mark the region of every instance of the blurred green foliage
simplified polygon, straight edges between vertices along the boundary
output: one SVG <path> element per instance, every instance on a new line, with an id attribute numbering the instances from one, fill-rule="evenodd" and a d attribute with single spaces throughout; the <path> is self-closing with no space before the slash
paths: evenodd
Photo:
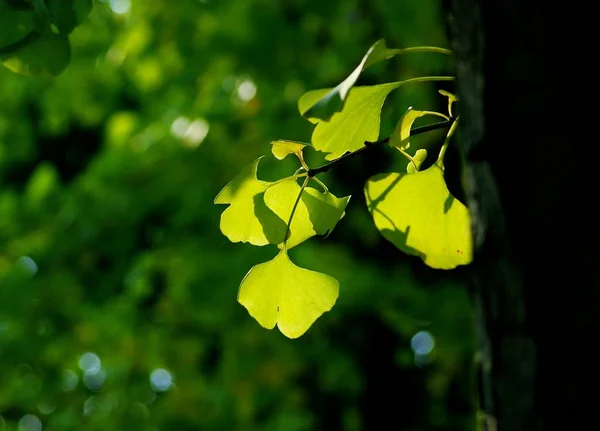
<path id="1" fill-rule="evenodd" d="M 330 86 L 344 78 L 375 40 L 384 37 L 391 48 L 424 45 L 448 46 L 438 1 L 195 0 L 167 1 L 97 0 L 87 19 L 70 33 L 71 64 L 56 78 L 22 76 L 0 67 L 0 430 L 335 430 L 406 429 L 467 430 L 472 424 L 472 316 L 460 274 L 428 270 L 419 259 L 406 256 L 379 236 L 359 194 L 365 178 L 402 160 L 389 150 L 327 174 L 327 183 L 337 196 L 355 195 L 337 229 L 327 240 L 312 240 L 289 254 L 299 266 L 329 273 L 340 281 L 340 300 L 301 338 L 294 341 L 260 327 L 236 301 L 237 287 L 249 267 L 272 258 L 272 251 L 231 243 L 218 231 L 220 208 L 211 203 L 216 193 L 250 161 L 269 151 L 272 139 L 309 140 L 312 126 L 297 113 L 296 101 L 305 90 Z M 363 83 L 392 81 L 418 75 L 448 73 L 448 61 L 425 54 L 392 60 L 364 71 Z M 436 93 L 439 86 L 427 84 L 404 89 L 391 96 L 382 116 L 382 137 L 390 133 L 405 108 L 444 110 L 446 101 Z M 290 164 L 265 162 L 263 178 L 289 176 Z M 439 143 L 440 136 L 433 133 L 411 141 L 415 149 Z"/>

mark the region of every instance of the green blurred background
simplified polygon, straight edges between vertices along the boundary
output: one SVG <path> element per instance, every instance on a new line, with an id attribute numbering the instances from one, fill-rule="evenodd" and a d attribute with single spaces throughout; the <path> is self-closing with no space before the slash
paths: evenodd
<path id="1" fill-rule="evenodd" d="M 341 286 L 339 301 L 302 337 L 293 341 L 259 326 L 236 301 L 237 286 L 252 265 L 271 259 L 277 249 L 229 243 L 217 228 L 223 206 L 212 205 L 215 196 L 246 164 L 269 151 L 273 139 L 309 141 L 313 126 L 297 114 L 296 100 L 305 91 L 337 84 L 355 67 L 372 42 L 385 37 L 388 46 L 447 45 L 441 5 L 435 0 L 327 0 L 109 0 L 97 1 L 89 18 L 71 34 L 72 62 L 57 79 L 20 76 L 0 67 L 0 430 L 332 430 L 472 430 L 475 399 L 472 316 L 460 273 L 429 270 L 418 258 L 406 256 L 382 239 L 366 211 L 361 189 L 365 179 L 376 172 L 405 169 L 389 150 L 342 165 L 324 178 L 336 196 L 354 194 L 345 216 L 329 239 L 312 239 L 290 253 L 296 264 L 337 277 Z M 450 62 L 433 54 L 418 54 L 371 67 L 359 81 L 364 84 L 387 82 L 418 75 L 452 73 Z M 408 86 L 390 96 L 382 114 L 382 136 L 387 136 L 406 107 L 444 110 L 445 99 L 437 94 L 438 85 Z M 260 173 L 264 179 L 278 178 L 296 170 L 291 160 L 276 163 L 271 156 Z M 437 132 L 417 137 L 416 147 L 440 144 Z"/>

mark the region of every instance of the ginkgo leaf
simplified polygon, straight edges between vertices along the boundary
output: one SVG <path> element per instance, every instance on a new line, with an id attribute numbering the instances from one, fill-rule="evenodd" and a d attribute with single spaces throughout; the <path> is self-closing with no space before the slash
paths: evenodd
<path id="1" fill-rule="evenodd" d="M 92 0 L 46 0 L 45 3 L 49 14 L 61 33 L 68 34 L 78 25 L 86 19 L 92 8 L 93 3 Z"/>
<path id="2" fill-rule="evenodd" d="M 432 111 L 423 111 L 415 110 L 410 107 L 403 115 L 398 122 L 394 130 L 390 136 L 389 145 L 404 151 L 410 147 L 410 143 L 409 139 L 412 126 L 415 120 L 426 115 L 431 115 L 441 117 L 448 120 L 448 117 L 440 113 Z"/>
<path id="3" fill-rule="evenodd" d="M 215 204 L 231 204 L 221 215 L 220 228 L 223 234 L 232 242 L 246 242 L 259 246 L 282 243 L 285 237 L 287 220 L 283 220 L 267 207 L 264 201 L 264 192 L 275 183 L 257 180 L 257 170 L 260 158 L 244 168 L 229 184 L 227 184 L 214 200 Z"/>
<path id="4" fill-rule="evenodd" d="M 342 217 L 350 197 L 338 198 L 328 192 L 320 193 L 315 189 L 308 187 L 303 190 L 294 213 L 289 231 L 289 236 L 285 245 L 289 249 L 316 235 L 325 235 L 331 232 L 337 223 Z M 291 177 L 268 188 L 264 195 L 264 200 L 268 208 L 287 223 L 301 190 L 295 178 Z"/>
<path id="5" fill-rule="evenodd" d="M 17 50 L 5 55 L 1 58 L 5 67 L 15 72 L 28 75 L 57 76 L 66 68 L 70 61 L 71 55 L 71 49 L 69 41 L 66 35 L 56 34 L 49 31 L 45 31 L 42 33 L 36 32 L 32 33 L 29 42 Z"/>
<path id="6" fill-rule="evenodd" d="M 365 185 L 365 194 L 368 208 L 372 215 L 376 226 L 383 236 L 405 253 L 421 257 L 428 266 L 439 269 L 450 269 L 470 263 L 472 259 L 472 245 L 469 213 L 466 207 L 450 193 L 445 183 L 441 164 L 439 161 L 428 169 L 411 174 L 388 173 L 374 176 Z"/>
<path id="7" fill-rule="evenodd" d="M 407 165 L 407 173 L 413 173 L 418 172 L 422 164 L 426 158 L 427 156 L 427 150 L 425 149 L 418 149 L 412 159 L 412 161 L 409 161 Z"/>
<path id="8" fill-rule="evenodd" d="M 310 144 L 300 142 L 284 140 L 279 140 L 271 142 L 272 148 L 272 153 L 278 160 L 282 160 L 290 154 L 295 154 L 302 161 L 302 151 L 306 146 L 310 146 Z"/>
<path id="9" fill-rule="evenodd" d="M 444 81 L 453 80 L 453 77 L 440 77 L 432 76 L 411 79 L 397 82 L 365 87 L 355 87 L 350 90 L 343 110 L 332 115 L 329 121 L 319 121 L 314 130 L 311 140 L 314 149 L 328 154 L 324 157 L 328 160 L 336 159 L 345 153 L 354 151 L 364 146 L 365 141 L 376 141 L 379 135 L 381 109 L 386 98 L 390 92 L 406 84 L 431 81 Z M 306 93 L 298 100 L 300 112 L 304 112 L 311 103 L 330 90 L 317 90 Z"/>
<path id="10" fill-rule="evenodd" d="M 277 325 L 281 332 L 288 338 L 297 338 L 304 334 L 319 317 L 333 307 L 338 297 L 339 287 L 338 281 L 327 275 L 296 266 L 288 257 L 287 250 L 283 247 L 273 260 L 254 266 L 247 274 L 241 283 L 238 294 L 238 302 L 244 306 L 252 317 L 258 321 L 260 325 L 268 329 L 272 329 Z"/>
<path id="11" fill-rule="evenodd" d="M 350 75 L 334 88 L 329 90 L 323 90 L 319 93 L 313 93 L 310 98 L 305 99 L 305 103 L 300 111 L 303 116 L 310 119 L 315 120 L 315 119 L 328 121 L 333 114 L 342 110 L 347 96 L 350 90 L 356 82 L 364 69 L 376 63 L 390 58 L 396 55 L 413 52 L 436 52 L 451 55 L 451 51 L 443 48 L 433 47 L 415 47 L 403 49 L 388 49 L 384 39 L 380 39 L 371 46 L 359 64 Z"/>
<path id="12" fill-rule="evenodd" d="M 4 54 L 2 48 L 24 40 L 27 35 L 34 29 L 34 14 L 27 10 L 16 10 L 12 8 L 2 0 L 0 0 L 0 55 Z"/>
<path id="13" fill-rule="evenodd" d="M 458 97 L 454 94 L 444 90 L 440 89 L 439 92 L 442 95 L 448 97 L 448 114 L 451 118 L 453 116 L 452 111 L 452 106 L 454 102 L 458 101 Z"/>

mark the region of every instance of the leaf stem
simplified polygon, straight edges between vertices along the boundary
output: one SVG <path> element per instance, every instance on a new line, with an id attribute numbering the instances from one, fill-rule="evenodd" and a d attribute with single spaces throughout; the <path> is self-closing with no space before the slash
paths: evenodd
<path id="1" fill-rule="evenodd" d="M 448 132 L 444 142 L 441 148 L 439 153 L 437 162 L 436 163 L 442 168 L 444 168 L 443 160 L 445 156 L 447 148 L 452 137 L 458 125 L 459 119 L 459 117 L 456 117 L 456 118 L 453 122 Z"/>
<path id="2" fill-rule="evenodd" d="M 289 217 L 284 238 L 285 238 L 283 247 L 286 247 L 287 242 L 291 224 L 293 217 L 298 205 L 301 198 L 302 194 L 308 183 L 311 177 L 307 176 L 306 177 L 303 183 L 296 199 L 292 208 L 292 210 Z"/>
<path id="3" fill-rule="evenodd" d="M 347 153 L 335 160 L 316 168 L 312 168 L 307 171 L 309 179 L 321 173 L 326 172 L 334 166 L 367 150 L 378 145 L 388 143 L 390 138 L 387 137 L 380 140 L 372 142 L 365 141 L 365 146 L 353 152 Z M 453 126 L 455 122 L 454 118 L 449 120 L 435 123 L 412 129 L 410 135 L 413 136 L 431 131 Z"/>

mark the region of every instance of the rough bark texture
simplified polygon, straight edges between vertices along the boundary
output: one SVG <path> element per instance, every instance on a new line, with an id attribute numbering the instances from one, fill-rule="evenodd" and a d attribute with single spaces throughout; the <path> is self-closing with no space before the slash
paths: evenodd
<path id="1" fill-rule="evenodd" d="M 598 231 L 592 195 L 595 173 L 577 156 L 585 153 L 576 151 L 582 141 L 573 127 L 577 111 L 579 90 L 591 95 L 592 88 L 578 88 L 583 77 L 574 77 L 591 51 L 578 58 L 569 53 L 574 45 L 585 43 L 585 10 L 577 10 L 574 5 L 555 5 L 551 2 L 520 1 L 447 0 L 446 7 L 452 47 L 456 54 L 457 82 L 461 123 L 459 135 L 466 159 L 465 176 L 466 199 L 472 213 L 476 253 L 474 263 L 473 298 L 481 318 L 479 348 L 482 358 L 481 408 L 488 414 L 487 428 L 501 431 L 550 429 L 564 419 L 571 430 L 581 423 L 598 424 L 595 402 L 597 390 L 596 366 L 589 363 L 600 316 L 598 264 L 594 260 Z"/>

